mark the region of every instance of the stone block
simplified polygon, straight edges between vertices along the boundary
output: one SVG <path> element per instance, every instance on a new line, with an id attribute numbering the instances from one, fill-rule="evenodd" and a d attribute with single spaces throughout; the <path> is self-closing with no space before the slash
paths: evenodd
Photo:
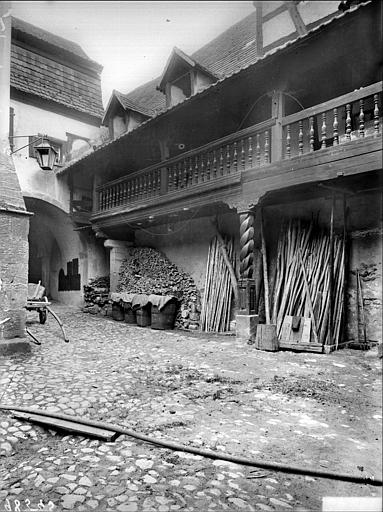
<path id="1" fill-rule="evenodd" d="M 31 346 L 30 342 L 26 339 L 16 338 L 11 339 L 6 339 L 0 340 L 0 357 L 10 356 L 16 353 L 27 353 L 31 352 Z"/>
<path id="2" fill-rule="evenodd" d="M 236 314 L 236 335 L 237 339 L 241 339 L 248 340 L 255 335 L 257 327 L 259 320 L 259 315 L 246 315 Z"/>

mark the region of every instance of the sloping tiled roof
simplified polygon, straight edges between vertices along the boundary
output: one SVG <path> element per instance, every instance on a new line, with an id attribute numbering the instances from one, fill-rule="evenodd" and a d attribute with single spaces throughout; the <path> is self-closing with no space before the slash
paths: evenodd
<path id="1" fill-rule="evenodd" d="M 65 60 L 68 65 L 58 62 L 56 55 L 52 52 L 52 59 L 39 54 L 38 51 L 34 52 L 32 48 L 27 49 L 17 44 L 16 40 L 12 37 L 11 54 L 11 87 L 19 91 L 43 98 L 98 118 L 102 118 L 103 112 L 100 75 L 93 70 L 89 70 L 84 67 L 70 67 L 69 60 Z M 82 52 L 81 48 L 77 45 L 66 40 L 42 31 L 50 40 L 67 42 L 71 50 L 79 49 L 78 53 Z M 38 34 L 39 29 L 35 27 Z M 28 24 L 28 28 L 33 26 Z"/>
<path id="2" fill-rule="evenodd" d="M 221 78 L 251 64 L 257 60 L 256 35 L 256 13 L 255 11 L 225 31 L 216 38 L 192 54 L 193 58 L 216 75 Z"/>
<path id="3" fill-rule="evenodd" d="M 12 17 L 12 30 L 21 32 L 29 35 L 46 43 L 50 44 L 68 52 L 81 58 L 92 62 L 84 51 L 81 46 L 74 42 L 61 37 L 51 33 L 36 26 L 14 17 Z"/>
<path id="4" fill-rule="evenodd" d="M 142 114 L 149 117 L 152 115 L 152 111 L 150 111 L 145 107 L 138 105 L 134 103 L 123 94 L 120 92 L 114 89 L 113 93 L 120 102 L 122 106 L 126 109 L 128 109 L 133 110 Z"/>
<path id="5" fill-rule="evenodd" d="M 160 78 L 157 78 L 135 89 L 127 94 L 122 95 L 127 99 L 137 106 L 141 106 L 151 113 L 152 116 L 157 114 L 163 111 L 166 107 L 166 99 L 165 95 L 156 89 Z"/>

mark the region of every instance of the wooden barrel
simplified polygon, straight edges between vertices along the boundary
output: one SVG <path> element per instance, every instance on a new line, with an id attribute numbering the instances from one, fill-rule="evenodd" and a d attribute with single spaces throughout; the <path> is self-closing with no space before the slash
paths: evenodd
<path id="1" fill-rule="evenodd" d="M 151 317 L 150 308 L 146 307 L 144 308 L 140 308 L 136 310 L 136 321 L 138 326 L 142 327 L 146 327 L 151 325 Z"/>
<path id="2" fill-rule="evenodd" d="M 123 321 L 124 319 L 124 310 L 122 306 L 118 303 L 117 302 L 113 302 L 112 307 L 112 316 L 114 320 L 119 321 Z"/>
<path id="3" fill-rule="evenodd" d="M 136 313 L 132 308 L 131 305 L 125 304 L 124 305 L 124 322 L 130 324 L 132 324 L 136 325 L 137 324 Z"/>
<path id="4" fill-rule="evenodd" d="M 175 322 L 177 310 L 177 306 L 176 302 L 168 302 L 160 312 L 157 306 L 152 306 L 151 317 L 151 328 L 154 329 L 165 330 L 169 330 L 174 329 Z"/>

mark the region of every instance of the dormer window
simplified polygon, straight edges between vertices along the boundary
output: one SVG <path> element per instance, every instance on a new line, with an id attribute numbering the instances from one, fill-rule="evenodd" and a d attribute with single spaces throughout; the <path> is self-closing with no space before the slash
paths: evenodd
<path id="1" fill-rule="evenodd" d="M 201 90 L 208 85 L 215 82 L 217 78 L 213 73 L 208 70 L 177 48 L 174 48 L 169 58 L 161 78 L 159 86 L 156 88 L 166 95 L 166 103 L 167 107 L 173 106 L 177 104 Z"/>
<path id="2" fill-rule="evenodd" d="M 152 113 L 147 109 L 141 105 L 137 105 L 128 98 L 128 95 L 125 95 L 115 90 L 114 89 L 105 112 L 102 122 L 102 126 L 108 126 L 110 139 L 115 139 L 124 133 L 132 131 L 143 122 L 151 117 Z"/>
<path id="3" fill-rule="evenodd" d="M 171 103 L 176 104 L 186 98 L 190 97 L 192 93 L 192 80 L 193 74 L 189 71 L 172 82 L 169 82 L 170 88 L 170 93 L 172 101 Z"/>

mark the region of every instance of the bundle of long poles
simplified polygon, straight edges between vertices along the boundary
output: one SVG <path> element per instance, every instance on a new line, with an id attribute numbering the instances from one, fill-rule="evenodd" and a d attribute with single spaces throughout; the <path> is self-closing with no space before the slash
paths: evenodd
<path id="1" fill-rule="evenodd" d="M 206 270 L 205 287 L 201 310 L 200 323 L 201 330 L 208 332 L 225 332 L 229 330 L 230 324 L 230 316 L 233 293 L 232 284 L 230 274 L 221 252 L 218 237 L 214 237 L 210 243 Z M 232 239 L 225 241 L 227 255 L 234 269 L 235 267 L 235 260 L 234 243 Z"/>
<path id="2" fill-rule="evenodd" d="M 337 349 L 341 336 L 342 322 L 344 311 L 344 289 L 345 247 L 343 238 L 335 236 L 331 237 L 329 233 L 318 229 L 313 222 L 305 224 L 298 220 L 290 220 L 287 226 L 282 229 L 278 244 L 276 277 L 272 299 L 272 323 L 277 324 L 277 334 L 280 339 L 284 319 L 286 315 L 311 317 L 314 340 L 322 344 L 334 345 Z M 331 294 L 330 285 L 331 276 L 329 269 L 331 267 L 333 280 Z M 333 252 L 333 258 L 331 264 L 330 257 Z M 333 251 L 329 250 L 333 243 Z"/>

